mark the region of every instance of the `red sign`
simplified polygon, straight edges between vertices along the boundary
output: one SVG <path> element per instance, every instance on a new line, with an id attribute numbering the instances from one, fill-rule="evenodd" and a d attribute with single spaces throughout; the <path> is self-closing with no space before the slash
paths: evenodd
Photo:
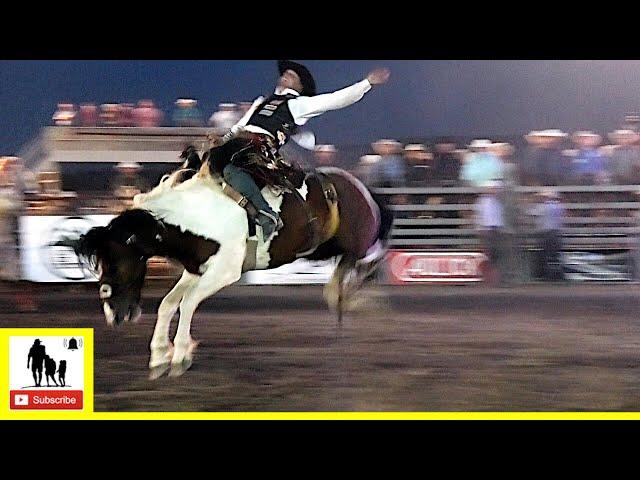
<path id="1" fill-rule="evenodd" d="M 481 253 L 468 252 L 452 253 L 390 251 L 386 260 L 389 281 L 394 284 L 402 284 L 416 282 L 436 282 L 440 283 L 475 282 L 482 280 L 482 264 L 488 259 Z"/>
<path id="2" fill-rule="evenodd" d="M 36 410 L 83 410 L 83 391 L 79 390 L 10 390 L 10 409 Z"/>

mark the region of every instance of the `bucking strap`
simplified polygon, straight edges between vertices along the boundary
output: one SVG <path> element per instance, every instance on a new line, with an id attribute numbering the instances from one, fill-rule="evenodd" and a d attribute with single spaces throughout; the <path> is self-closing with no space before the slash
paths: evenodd
<path id="1" fill-rule="evenodd" d="M 323 193 L 329 209 L 329 220 L 322 225 L 320 225 L 318 216 L 313 214 L 308 204 L 301 196 L 297 190 L 293 189 L 294 194 L 302 203 L 308 219 L 308 224 L 310 232 L 310 248 L 302 252 L 296 253 L 298 258 L 307 256 L 314 252 L 320 245 L 334 236 L 338 229 L 339 223 L 339 217 L 337 191 L 326 175 L 313 171 L 307 175 L 305 180 L 313 176 L 317 178 L 321 185 Z"/>

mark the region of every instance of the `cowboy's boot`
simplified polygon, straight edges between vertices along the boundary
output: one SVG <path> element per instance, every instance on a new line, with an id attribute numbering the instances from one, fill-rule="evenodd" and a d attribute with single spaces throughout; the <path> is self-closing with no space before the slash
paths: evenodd
<path id="1" fill-rule="evenodd" d="M 274 232 L 279 230 L 283 226 L 282 222 L 277 213 L 273 211 L 262 195 L 253 178 L 246 172 L 232 164 L 228 164 L 223 171 L 224 179 L 236 190 L 247 198 L 258 210 L 257 223 L 262 227 L 263 235 L 263 240 L 266 241 Z"/>

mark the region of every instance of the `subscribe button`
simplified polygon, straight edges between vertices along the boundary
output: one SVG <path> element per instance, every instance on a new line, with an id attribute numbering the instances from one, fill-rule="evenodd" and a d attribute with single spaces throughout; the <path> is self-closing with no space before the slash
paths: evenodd
<path id="1" fill-rule="evenodd" d="M 10 391 L 10 409 L 37 410 L 82 410 L 83 406 L 83 391 L 79 390 L 56 390 L 44 391 L 41 390 L 37 391 Z"/>

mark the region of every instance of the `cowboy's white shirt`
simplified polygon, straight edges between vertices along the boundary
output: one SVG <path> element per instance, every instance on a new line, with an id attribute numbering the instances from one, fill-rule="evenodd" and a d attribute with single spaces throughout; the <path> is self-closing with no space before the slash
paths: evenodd
<path id="1" fill-rule="evenodd" d="M 310 119 L 320 115 L 328 111 L 341 109 L 349 106 L 361 100 L 366 93 L 373 87 L 368 80 L 365 79 L 361 81 L 340 90 L 330 93 L 317 95 L 312 97 L 302 96 L 296 91 L 291 89 L 283 89 L 277 88 L 275 93 L 279 95 L 291 94 L 297 97 L 289 100 L 288 103 L 289 109 L 297 125 L 304 125 Z M 249 120 L 257 108 L 261 105 L 265 98 L 260 97 L 254 101 L 251 107 L 237 124 L 232 127 L 231 131 L 236 134 L 241 130 L 245 130 L 250 132 L 271 135 L 270 133 L 259 127 L 252 125 L 247 125 Z"/>

